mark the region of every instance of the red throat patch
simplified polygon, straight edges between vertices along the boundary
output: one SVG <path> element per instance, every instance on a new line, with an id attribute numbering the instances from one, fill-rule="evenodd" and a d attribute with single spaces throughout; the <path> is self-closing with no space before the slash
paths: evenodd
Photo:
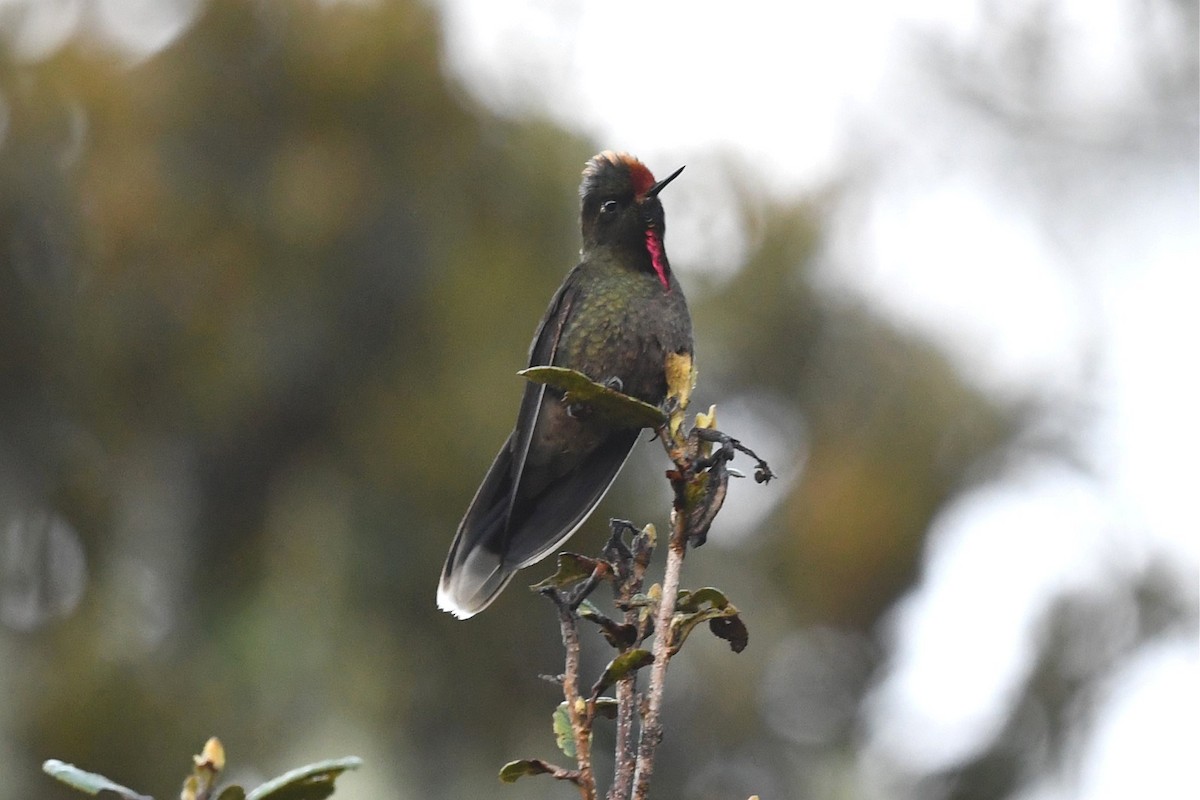
<path id="1" fill-rule="evenodd" d="M 651 229 L 646 231 L 646 246 L 651 258 L 653 267 L 666 292 L 670 292 L 670 284 L 668 274 L 668 266 L 661 238 L 657 232 Z"/>

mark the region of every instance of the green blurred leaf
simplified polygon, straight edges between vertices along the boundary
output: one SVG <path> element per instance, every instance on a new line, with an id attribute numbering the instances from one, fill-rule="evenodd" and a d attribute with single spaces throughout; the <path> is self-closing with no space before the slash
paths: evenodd
<path id="1" fill-rule="evenodd" d="M 557 747 L 569 758 L 576 758 L 576 748 L 573 729 L 570 719 L 566 701 L 558 705 L 553 714 L 552 723 Z"/>
<path id="2" fill-rule="evenodd" d="M 547 763 L 539 759 L 528 759 L 509 762 L 502 767 L 499 773 L 500 780 L 505 783 L 513 783 L 522 777 L 550 773 L 554 771 Z"/>
<path id="3" fill-rule="evenodd" d="M 653 663 L 654 657 L 650 651 L 643 649 L 634 649 L 619 655 L 610 662 L 593 688 L 593 697 L 598 696 L 602 691 L 632 672 Z"/>
<path id="4" fill-rule="evenodd" d="M 585 404 L 595 413 L 613 425 L 632 428 L 658 427 L 666 421 L 666 416 L 659 408 L 594 382 L 581 373 L 566 368 L 550 366 L 538 366 L 520 370 L 518 374 L 535 383 L 545 384 L 561 390 L 565 393 L 563 400 L 569 404 Z"/>
<path id="5" fill-rule="evenodd" d="M 224 788 L 217 797 L 217 800 L 245 800 L 246 796 L 245 790 L 241 786 L 235 785 L 231 785 Z"/>
<path id="6" fill-rule="evenodd" d="M 54 759 L 49 759 L 43 763 L 43 772 L 65 784 L 88 794 L 103 796 L 112 794 L 125 800 L 153 800 L 149 796 L 143 795 L 112 781 L 104 776 L 77 768 L 73 765 Z"/>
<path id="7" fill-rule="evenodd" d="M 559 553 L 557 560 L 557 571 L 551 576 L 529 587 L 532 591 L 538 591 L 548 588 L 564 588 L 587 578 L 592 574 L 599 562 L 597 559 L 573 553 Z"/>
<path id="8" fill-rule="evenodd" d="M 319 800 L 323 800 L 333 794 L 335 779 L 345 771 L 359 768 L 363 762 L 361 758 L 351 756 L 318 762 L 292 770 L 257 787 L 246 796 L 246 800 Z"/>

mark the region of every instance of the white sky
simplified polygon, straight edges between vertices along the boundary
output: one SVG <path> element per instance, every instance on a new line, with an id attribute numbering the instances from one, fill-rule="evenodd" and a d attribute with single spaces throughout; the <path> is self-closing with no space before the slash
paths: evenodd
<path id="1" fill-rule="evenodd" d="M 15 43 L 15 53 L 19 58 L 35 60 L 50 56 L 82 29 L 115 47 L 132 62 L 159 51 L 185 31 L 201 7 L 201 0 L 0 0 L 0 16 L 10 26 L 11 41 Z"/>
<path id="2" fill-rule="evenodd" d="M 1172 150 L 1171 137 L 1142 136 L 1143 156 L 1104 151 L 1158 112 L 1137 69 L 1133 29 L 1142 5 L 1132 0 L 1063 0 L 1048 7 L 1068 39 L 1042 107 L 1053 108 L 1056 144 L 1032 153 L 934 90 L 924 66 L 924 36 L 932 32 L 1005 76 L 1005 42 L 977 38 L 992 14 L 1008 19 L 1034 12 L 1041 2 L 991 3 L 951 0 L 782 4 L 772 0 L 558 3 L 547 0 L 444 0 L 451 71 L 482 100 L 503 113 L 538 112 L 609 147 L 636 152 L 656 170 L 689 162 L 688 180 L 709 207 L 722 195 L 714 154 L 748 166 L 763 192 L 791 196 L 822 185 L 849 164 L 867 162 L 876 172 L 841 207 L 820 279 L 827 290 L 863 297 L 896 322 L 931 336 L 979 387 L 1008 397 L 1044 394 L 1082 409 L 1083 471 L 1034 462 L 1014 468 L 1007 479 L 958 501 L 934 523 L 922 584 L 892 614 L 895 664 L 872 698 L 864 781 L 871 783 L 873 758 L 930 772 L 968 759 L 998 730 L 1011 693 L 1030 668 L 1039 626 L 1054 599 L 1166 554 L 1194 596 L 1200 562 L 1200 528 L 1192 504 L 1200 440 L 1198 383 L 1178 366 L 1196 362 L 1200 288 L 1196 147 Z M 1060 775 L 1036 790 L 1037 799 L 1200 796 L 1192 755 L 1200 738 L 1196 700 L 1200 661 L 1194 636 L 1145 651 L 1109 686 L 1079 774 Z M 673 264 L 684 274 L 691 261 L 722 252 L 734 266 L 740 253 L 719 211 L 677 198 L 671 210 Z M 1161 15 L 1147 22 L 1151 47 L 1172 47 L 1171 20 Z M 1115 622 L 1108 646 L 1119 646 L 1132 630 Z M 986 625 L 962 625 L 963 614 Z"/>

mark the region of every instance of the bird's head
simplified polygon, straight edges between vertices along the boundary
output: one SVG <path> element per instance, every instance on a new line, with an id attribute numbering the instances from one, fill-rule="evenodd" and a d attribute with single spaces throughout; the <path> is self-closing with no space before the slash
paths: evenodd
<path id="1" fill-rule="evenodd" d="M 665 228 L 663 206 L 657 194 L 683 171 L 681 167 L 662 181 L 657 181 L 645 165 L 630 154 L 605 151 L 589 160 L 584 170 L 580 191 L 582 204 L 581 219 L 584 249 L 607 247 L 629 252 L 636 256 L 635 263 L 653 270 L 667 292 L 670 288 L 670 268 L 663 243 Z"/>

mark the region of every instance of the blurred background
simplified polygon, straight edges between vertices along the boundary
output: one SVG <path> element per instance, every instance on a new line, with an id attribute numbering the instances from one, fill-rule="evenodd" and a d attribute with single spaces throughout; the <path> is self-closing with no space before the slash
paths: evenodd
<path id="1" fill-rule="evenodd" d="M 721 426 L 768 457 L 780 481 L 736 484 L 706 546 L 689 560 L 684 583 L 725 588 L 750 624 L 750 647 L 738 656 L 712 637 L 695 637 L 672 668 L 656 797 L 695 800 L 1060 799 L 1196 796 L 1200 709 L 1197 598 L 1200 529 L 1194 507 L 1198 426 L 1197 5 L 1193 0 L 916 0 L 910 3 L 661 2 L 194 0 L 0 0 L 0 800 L 73 797 L 40 773 L 42 759 L 59 757 L 161 798 L 172 796 L 206 737 L 222 737 L 234 779 L 248 784 L 318 758 L 360 754 L 367 766 L 341 780 L 338 796 L 368 798 L 562 798 L 573 790 L 539 778 L 503 788 L 494 775 L 508 759 L 556 756 L 549 723 L 557 692 L 535 676 L 560 669 L 561 650 L 551 608 L 520 588 L 550 569 L 528 570 L 485 615 L 460 623 L 434 609 L 434 586 L 455 525 L 515 416 L 528 340 L 553 291 L 577 255 L 577 183 L 584 160 L 603 147 L 634 151 L 659 175 L 689 165 L 665 196 L 671 258 L 692 303 L 700 376 L 696 406 L 719 405 Z M 594 552 L 610 515 L 664 525 L 669 501 L 661 450 L 644 445 L 572 548 Z M 594 670 L 607 654 L 594 642 L 586 654 Z"/>

